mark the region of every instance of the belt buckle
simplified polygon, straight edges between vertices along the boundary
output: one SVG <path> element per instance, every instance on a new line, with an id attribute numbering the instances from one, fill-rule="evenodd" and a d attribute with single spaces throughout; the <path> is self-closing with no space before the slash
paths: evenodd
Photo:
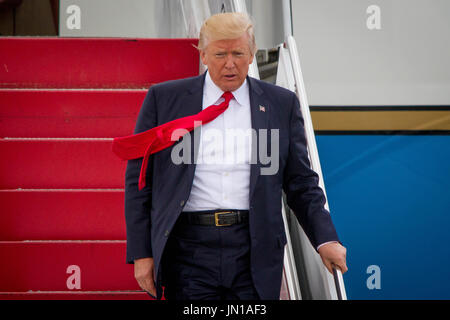
<path id="1" fill-rule="evenodd" d="M 214 213 L 215 221 L 215 226 L 230 226 L 231 224 L 232 223 L 224 224 L 220 224 L 219 221 L 219 215 L 228 213 L 232 213 L 232 211 L 223 211 L 221 212 L 216 212 Z"/>

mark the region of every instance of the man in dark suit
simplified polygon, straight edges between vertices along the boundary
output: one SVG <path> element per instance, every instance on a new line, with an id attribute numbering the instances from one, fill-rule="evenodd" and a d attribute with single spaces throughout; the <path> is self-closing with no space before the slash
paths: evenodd
<path id="1" fill-rule="evenodd" d="M 346 271 L 346 250 L 340 243 L 329 214 L 324 208 L 325 197 L 318 184 L 318 176 L 310 167 L 302 118 L 298 99 L 293 92 L 249 77 L 247 73 L 256 50 L 252 24 L 247 15 L 235 13 L 214 15 L 203 24 L 200 34 L 199 49 L 202 61 L 209 69 L 201 76 L 154 85 L 148 91 L 137 120 L 135 135 L 173 120 L 197 114 L 211 105 L 221 104 L 224 91 L 233 94 L 226 110 L 210 122 L 185 135 L 175 145 L 157 152 L 150 157 L 145 178 L 146 186 L 139 191 L 138 182 L 142 159 L 130 160 L 127 165 L 125 189 L 125 211 L 127 227 L 127 262 L 135 264 L 135 276 L 142 289 L 153 295 L 162 296 L 162 285 L 167 299 L 278 299 L 280 293 L 284 248 L 286 241 L 281 210 L 282 189 L 286 193 L 288 205 L 293 210 L 312 244 L 318 251 L 329 271 L 333 264 Z M 229 142 L 230 129 L 251 134 L 235 144 Z M 238 162 L 233 156 L 235 151 L 242 156 Z"/>

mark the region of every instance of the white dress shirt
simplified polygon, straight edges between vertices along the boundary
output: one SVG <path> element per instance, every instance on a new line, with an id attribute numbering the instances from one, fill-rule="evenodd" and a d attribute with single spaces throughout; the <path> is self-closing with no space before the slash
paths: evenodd
<path id="1" fill-rule="evenodd" d="M 228 109 L 212 121 L 202 126 L 201 130 L 199 147 L 195 173 L 190 196 L 183 211 L 195 211 L 219 209 L 234 209 L 249 210 L 249 204 L 251 129 L 251 121 L 249 89 L 246 79 L 241 87 L 232 92 L 235 99 L 231 99 Z M 203 110 L 211 105 L 221 103 L 223 91 L 216 86 L 207 71 L 203 91 Z"/>
<path id="2" fill-rule="evenodd" d="M 251 143 L 251 117 L 249 91 L 247 80 L 245 80 L 241 87 L 232 92 L 234 97 L 231 101 L 227 110 L 212 121 L 202 126 L 197 162 L 190 196 L 183 211 L 196 211 L 220 209 L 232 209 L 249 210 L 249 198 Z M 203 92 L 203 109 L 213 104 L 217 104 L 223 101 L 221 97 L 224 92 L 216 86 L 207 71 Z M 317 251 L 321 246 L 337 241 L 328 241 L 317 246 Z M 237 140 L 235 136 L 241 136 Z"/>

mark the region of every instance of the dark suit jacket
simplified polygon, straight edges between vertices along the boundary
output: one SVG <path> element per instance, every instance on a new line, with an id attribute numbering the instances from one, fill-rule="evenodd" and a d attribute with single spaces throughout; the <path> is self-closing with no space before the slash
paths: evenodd
<path id="1" fill-rule="evenodd" d="M 318 185 L 318 175 L 310 169 L 303 123 L 299 102 L 295 94 L 289 90 L 247 77 L 250 93 L 251 115 L 252 127 L 257 130 L 264 129 L 279 129 L 279 171 L 273 175 L 260 175 L 260 169 L 265 166 L 259 162 L 251 165 L 250 182 L 249 224 L 251 239 L 251 268 L 255 287 L 261 299 L 279 299 L 283 262 L 284 247 L 286 239 L 281 211 L 282 201 L 282 190 L 286 192 L 288 206 L 294 211 L 314 248 L 327 241 L 339 241 L 329 214 L 324 208 L 325 198 L 322 190 Z M 146 180 L 146 187 L 138 192 L 138 180 L 142 159 L 130 160 L 127 166 L 125 181 L 125 211 L 127 231 L 127 263 L 132 263 L 136 259 L 146 257 L 154 257 L 158 297 L 161 297 L 160 264 L 166 241 L 178 217 L 190 195 L 196 164 L 174 164 L 171 160 L 171 147 L 154 154 L 150 159 Z M 172 120 L 198 113 L 202 110 L 203 87 L 205 75 L 167 82 L 151 86 L 144 101 L 136 123 L 135 133 L 139 133 Z M 194 132 L 184 142 L 192 145 L 190 156 L 194 156 Z M 264 106 L 265 112 L 261 111 L 259 106 Z"/>

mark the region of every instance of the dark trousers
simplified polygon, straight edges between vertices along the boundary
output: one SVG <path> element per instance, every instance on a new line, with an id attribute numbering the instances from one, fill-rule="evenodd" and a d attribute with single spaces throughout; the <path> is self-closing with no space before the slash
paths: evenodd
<path id="1" fill-rule="evenodd" d="M 190 225 L 177 222 L 168 240 L 162 263 L 162 282 L 165 287 L 164 295 L 167 300 L 259 300 L 258 295 L 254 287 L 250 270 L 250 239 L 248 227 L 248 223 L 237 224 L 223 227 Z"/>

